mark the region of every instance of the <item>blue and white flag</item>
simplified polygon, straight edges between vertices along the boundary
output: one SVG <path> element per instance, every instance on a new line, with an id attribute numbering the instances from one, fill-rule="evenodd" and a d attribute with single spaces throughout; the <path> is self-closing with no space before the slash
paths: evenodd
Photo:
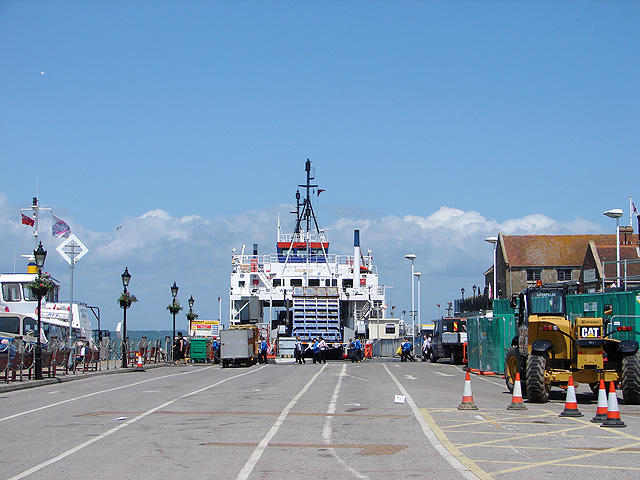
<path id="1" fill-rule="evenodd" d="M 57 238 L 63 237 L 68 238 L 71 232 L 69 225 L 63 220 L 56 216 L 52 214 L 53 223 L 52 228 L 52 235 Z"/>

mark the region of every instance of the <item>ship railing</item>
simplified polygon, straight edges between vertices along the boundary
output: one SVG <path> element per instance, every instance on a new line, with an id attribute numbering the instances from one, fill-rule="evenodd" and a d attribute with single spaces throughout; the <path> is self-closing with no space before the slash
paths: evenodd
<path id="1" fill-rule="evenodd" d="M 315 231 L 308 232 L 302 232 L 298 234 L 292 234 L 278 233 L 278 242 L 299 242 L 303 243 L 310 242 L 323 242 L 325 243 L 329 241 L 327 237 L 323 231 L 320 235 Z"/>
<path id="2" fill-rule="evenodd" d="M 333 254 L 325 255 L 321 254 L 303 255 L 290 255 L 284 254 L 255 255 L 235 255 L 232 260 L 234 272 L 247 273 L 258 273 L 259 268 L 273 264 L 281 264 L 287 262 L 292 263 L 325 263 L 352 266 L 354 265 L 354 255 L 339 255 Z M 373 263 L 373 256 L 363 256 L 360 262 L 361 267 L 371 265 L 370 269 L 371 273 L 377 273 L 377 268 Z"/>

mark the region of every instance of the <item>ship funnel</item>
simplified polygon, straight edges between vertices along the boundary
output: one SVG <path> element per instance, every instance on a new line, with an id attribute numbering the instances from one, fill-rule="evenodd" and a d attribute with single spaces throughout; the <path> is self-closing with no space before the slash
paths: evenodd
<path id="1" fill-rule="evenodd" d="M 359 230 L 354 230 L 354 248 L 353 271 L 353 287 L 357 289 L 360 285 L 360 247 Z"/>
<path id="2" fill-rule="evenodd" d="M 258 245 L 259 244 L 255 243 L 253 245 L 253 256 L 257 256 L 258 254 Z"/>

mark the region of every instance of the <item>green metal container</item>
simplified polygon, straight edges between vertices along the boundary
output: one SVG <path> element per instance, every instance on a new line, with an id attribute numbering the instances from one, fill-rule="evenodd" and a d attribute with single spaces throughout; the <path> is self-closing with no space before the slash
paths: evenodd
<path id="1" fill-rule="evenodd" d="M 190 341 L 190 355 L 191 361 L 196 362 L 208 362 L 210 358 L 208 354 L 210 347 L 210 342 L 205 338 L 191 338 Z"/>

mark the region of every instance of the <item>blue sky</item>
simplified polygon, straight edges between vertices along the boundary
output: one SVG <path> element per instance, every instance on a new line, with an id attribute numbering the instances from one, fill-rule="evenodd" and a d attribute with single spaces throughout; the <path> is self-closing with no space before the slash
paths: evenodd
<path id="1" fill-rule="evenodd" d="M 19 208 L 28 207 L 34 194 L 64 219 L 91 251 L 77 264 L 73 297 L 101 307 L 106 328 L 114 327 L 122 314 L 115 303 L 125 265 L 133 275 L 131 289 L 141 300 L 130 313 L 129 328 L 169 328 L 169 286 L 177 280 L 183 304 L 193 294 L 201 318 L 217 318 L 218 295 L 226 318 L 231 248 L 259 243 L 261 254 L 273 251 L 278 211 L 286 224 L 297 185 L 305 182 L 304 161 L 311 158 L 322 193 L 316 206 L 321 226 L 329 227 L 333 253 L 350 252 L 354 227 L 361 229 L 362 247 L 372 249 L 383 284 L 392 285 L 390 303 L 410 310 L 410 266 L 404 254 L 416 253 L 416 270 L 422 271 L 422 319 L 438 316 L 437 304 L 445 304 L 483 282 L 482 274 L 492 263 L 492 249 L 483 239 L 494 234 L 613 233 L 615 224 L 601 213 L 612 208 L 624 208 L 623 224 L 628 223 L 629 195 L 637 195 L 640 112 L 640 3 L 632 2 L 269 1 L 26 1 L 0 1 L 0 155 L 3 167 L 0 182 L 0 271 L 13 271 L 14 257 L 32 248 L 28 228 L 19 224 Z M 50 252 L 46 267 L 64 283 L 69 270 L 55 251 L 57 239 L 42 238 Z"/>

